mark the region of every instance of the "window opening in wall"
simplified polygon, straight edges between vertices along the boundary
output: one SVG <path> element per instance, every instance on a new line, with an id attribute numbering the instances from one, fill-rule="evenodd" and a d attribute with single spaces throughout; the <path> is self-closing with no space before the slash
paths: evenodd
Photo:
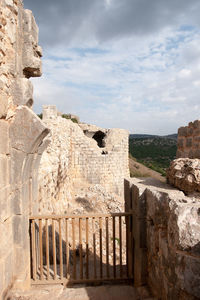
<path id="1" fill-rule="evenodd" d="M 92 138 L 96 140 L 99 147 L 101 148 L 105 147 L 105 143 L 104 139 L 106 135 L 106 134 L 101 131 L 97 131 L 93 136 Z"/>

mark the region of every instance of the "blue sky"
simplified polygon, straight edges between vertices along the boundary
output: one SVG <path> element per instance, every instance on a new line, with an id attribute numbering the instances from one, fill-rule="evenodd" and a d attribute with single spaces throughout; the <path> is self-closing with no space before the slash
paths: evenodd
<path id="1" fill-rule="evenodd" d="M 34 108 L 35 112 L 41 112 L 43 104 L 56 104 L 58 109 L 64 113 L 73 113 L 78 115 L 83 122 L 94 124 L 107 128 L 127 128 L 131 133 L 168 134 L 177 132 L 178 127 L 185 125 L 189 122 L 200 118 L 200 23 L 199 19 L 200 7 L 200 1 L 192 0 L 188 1 L 182 0 L 151 0 L 65 0 L 55 1 L 51 0 L 41 1 L 24 0 L 24 7 L 32 9 L 40 30 L 40 43 L 43 48 L 43 77 L 32 79 L 34 86 Z"/>

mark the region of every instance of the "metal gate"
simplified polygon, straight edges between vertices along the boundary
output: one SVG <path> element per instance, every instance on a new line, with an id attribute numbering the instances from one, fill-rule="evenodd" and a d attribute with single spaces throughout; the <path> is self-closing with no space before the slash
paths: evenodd
<path id="1" fill-rule="evenodd" d="M 31 255 L 31 274 L 32 284 L 49 284 L 62 283 L 66 284 L 81 283 L 94 283 L 108 281 L 133 281 L 133 247 L 132 224 L 132 213 L 126 213 L 119 213 L 86 215 L 46 216 L 38 216 L 30 217 L 30 233 Z"/>

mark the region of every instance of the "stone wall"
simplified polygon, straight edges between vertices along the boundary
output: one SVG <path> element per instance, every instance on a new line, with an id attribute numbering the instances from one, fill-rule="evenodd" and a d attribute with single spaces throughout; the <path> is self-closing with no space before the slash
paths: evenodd
<path id="1" fill-rule="evenodd" d="M 128 161 L 128 132 L 121 129 L 112 129 L 108 130 L 97 127 L 93 125 L 81 124 L 74 123 L 70 120 L 57 116 L 57 112 L 55 106 L 44 107 L 43 120 L 46 126 L 51 129 L 50 143 L 42 157 L 39 174 L 40 178 L 39 199 L 40 211 L 46 212 L 63 213 L 69 212 L 71 206 L 74 198 L 77 198 L 77 191 L 83 190 L 87 191 L 87 195 L 83 195 L 80 197 L 89 199 L 96 186 L 96 194 L 103 194 L 109 193 L 117 195 L 123 199 L 123 194 L 124 190 L 123 186 L 125 177 L 129 176 Z M 96 134 L 96 140 L 92 137 Z"/>
<path id="2" fill-rule="evenodd" d="M 147 284 L 155 296 L 159 299 L 168 300 L 195 300 L 200 299 L 200 201 L 198 197 L 186 197 L 182 192 L 170 187 L 168 185 L 152 179 L 136 179 L 126 180 L 126 202 L 131 203 L 134 215 L 133 222 L 133 232 L 135 249 L 134 256 L 135 265 L 134 270 L 134 275 L 135 285 L 139 286 Z"/>
<path id="3" fill-rule="evenodd" d="M 0 298 L 4 299 L 9 288 L 14 285 L 19 287 L 29 285 L 30 276 L 29 271 L 30 260 L 29 241 L 29 223 L 28 216 L 30 212 L 31 201 L 35 201 L 37 186 L 37 168 L 42 151 L 42 142 L 48 131 L 39 118 L 32 112 L 31 107 L 33 103 L 32 90 L 32 85 L 28 78 L 32 76 L 41 76 L 41 50 L 38 46 L 38 29 L 31 11 L 23 9 L 22 1 L 18 0 L 0 0 L 0 133 L 1 137 L 0 142 L 0 234 Z"/>
<path id="4" fill-rule="evenodd" d="M 196 158 L 200 159 L 200 120 L 195 120 L 197 121 L 191 122 L 187 125 L 189 126 L 181 127 L 178 130 L 177 155 L 177 158 L 192 158 L 190 159 Z"/>
<path id="5" fill-rule="evenodd" d="M 178 188 L 186 193 L 199 192 L 200 190 L 200 130 L 200 120 L 198 120 L 189 123 L 188 126 L 180 127 L 178 131 L 177 151 L 176 160 L 172 161 L 168 170 L 167 171 L 167 179 L 169 183 Z"/>

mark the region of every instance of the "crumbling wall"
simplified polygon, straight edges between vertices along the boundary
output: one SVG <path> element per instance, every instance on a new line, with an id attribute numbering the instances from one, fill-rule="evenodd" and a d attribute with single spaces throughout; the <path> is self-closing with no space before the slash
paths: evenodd
<path id="1" fill-rule="evenodd" d="M 48 210 L 50 212 L 65 213 L 69 211 L 73 196 L 80 187 L 88 189 L 88 195 L 91 194 L 91 185 L 98 185 L 105 189 L 105 193 L 114 193 L 123 199 L 123 190 L 124 178 L 129 176 L 128 161 L 128 132 L 124 130 L 118 129 L 105 130 L 92 125 L 74 123 L 70 120 L 65 119 L 57 115 L 56 108 L 51 106 L 44 107 L 43 120 L 47 127 L 51 129 L 51 142 L 42 157 L 40 168 L 40 182 L 39 195 L 40 211 Z M 96 132 L 100 132 L 105 135 L 104 138 L 105 147 L 98 146 L 98 142 L 92 137 Z M 44 203 L 44 200 L 50 204 L 47 210 L 47 203 Z"/>
<path id="2" fill-rule="evenodd" d="M 178 131 L 177 152 L 176 159 L 172 161 L 168 170 L 167 171 L 167 179 L 169 183 L 178 188 L 186 193 L 199 192 L 200 190 L 200 130 L 200 120 L 198 120 L 189 123 L 188 126 L 180 127 Z"/>
<path id="3" fill-rule="evenodd" d="M 168 300 L 196 300 L 200 298 L 200 202 L 198 197 L 187 197 L 181 192 L 169 186 L 154 179 L 137 179 L 126 180 L 126 202 L 130 202 L 133 210 L 133 232 L 135 249 L 134 250 L 134 281 L 136 286 L 148 284 L 155 296 L 159 299 Z"/>
<path id="4" fill-rule="evenodd" d="M 37 167 L 42 151 L 42 142 L 48 131 L 38 117 L 32 112 L 31 107 L 33 103 L 32 85 L 28 78 L 32 76 L 41 76 L 41 50 L 38 46 L 38 29 L 31 11 L 23 9 L 22 1 L 18 0 L 0 0 L 0 133 L 1 137 L 0 142 L 0 234 L 0 298 L 5 298 L 6 292 L 11 286 L 28 286 L 30 278 L 29 270 L 30 262 L 29 239 L 29 223 L 28 216 L 30 212 L 31 203 L 37 196 Z"/>
<path id="5" fill-rule="evenodd" d="M 189 158 L 191 159 L 200 158 L 200 120 L 195 120 L 197 121 L 191 122 L 187 125 L 189 126 L 181 127 L 178 129 L 178 133 L 177 150 L 177 153 L 176 157 L 179 158 Z"/>

